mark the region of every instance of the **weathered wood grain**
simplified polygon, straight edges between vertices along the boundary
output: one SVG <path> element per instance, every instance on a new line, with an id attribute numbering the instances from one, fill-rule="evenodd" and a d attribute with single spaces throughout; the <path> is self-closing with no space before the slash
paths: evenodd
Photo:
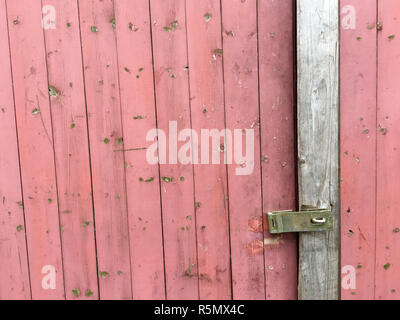
<path id="1" fill-rule="evenodd" d="M 54 144 L 57 176 L 60 219 L 62 227 L 63 259 L 66 296 L 67 299 L 98 299 L 98 291 L 96 257 L 92 200 L 91 175 L 89 156 L 87 124 L 80 37 L 78 10 L 77 1 L 49 0 L 46 5 L 53 6 L 56 11 L 56 29 L 45 29 L 46 52 L 48 71 L 48 81 L 50 86 L 55 88 L 55 96 L 51 96 L 50 102 L 54 136 Z"/>
<path id="2" fill-rule="evenodd" d="M 165 266 L 166 282 L 166 294 L 168 299 L 198 299 L 198 273 L 196 231 L 196 224 L 193 176 L 193 166 L 189 164 L 182 164 L 177 158 L 176 150 L 189 141 L 184 142 L 174 138 L 169 141 L 167 149 L 167 164 L 160 165 L 161 181 L 161 189 L 164 235 Z M 185 0 L 151 0 L 151 16 L 156 94 L 156 101 L 158 128 L 164 131 L 168 140 L 169 135 L 182 130 L 191 128 L 190 113 L 187 46 L 186 29 Z"/>
<path id="3" fill-rule="evenodd" d="M 296 234 L 271 237 L 262 218 L 263 212 L 295 208 L 294 96 L 293 59 L 294 0 L 204 0 L 70 0 L 9 0 L 8 25 L 10 31 L 12 70 L 9 64 L 7 28 L 0 30 L 0 69 L 5 71 L 0 81 L 0 106 L 1 146 L 11 151 L 0 156 L 0 211 L 12 215 L 0 217 L 0 258 L 11 262 L 0 266 L 0 298 L 30 298 L 27 251 L 29 256 L 33 298 L 74 299 L 293 299 L 297 297 Z M 334 39 L 332 1 L 299 0 L 299 17 L 305 21 L 299 31 L 306 38 L 299 47 L 299 81 L 303 95 L 299 96 L 301 140 L 300 197 L 303 205 L 326 207 L 333 203 L 337 215 L 337 132 L 337 48 Z M 250 175 L 238 176 L 236 170 L 246 168 L 254 163 L 214 164 L 149 164 L 145 151 L 154 141 L 146 141 L 146 132 L 159 126 L 168 136 L 170 121 L 177 121 L 177 131 L 192 128 L 200 135 L 201 129 L 239 129 L 245 141 L 244 129 L 255 129 L 254 169 Z M 337 233 L 302 236 L 300 297 L 304 299 L 335 298 L 338 292 Z M 369 137 L 358 131 L 367 129 L 373 134 L 372 88 L 366 96 L 352 95 L 352 90 L 367 90 L 372 84 L 372 52 L 355 55 L 366 63 L 359 68 L 366 80 L 353 75 L 346 78 L 355 89 L 346 91 L 346 104 L 354 104 L 366 120 L 353 129 L 357 114 L 347 110 L 349 136 L 357 133 L 359 146 Z M 357 270 L 359 291 L 370 290 L 373 263 L 369 251 L 354 247 L 370 245 L 372 222 L 366 219 L 356 224 L 357 217 L 349 215 L 344 228 L 361 230 L 348 249 L 349 263 L 364 265 Z M 344 144 L 349 150 L 347 171 L 361 169 L 348 179 L 366 182 L 366 190 L 347 187 L 356 197 L 343 200 L 355 213 L 367 210 L 372 202 L 373 178 L 360 179 L 375 162 L 362 160 L 368 154 L 344 136 Z M 396 148 L 394 139 L 396 114 L 389 107 L 390 101 L 382 91 L 382 123 L 381 151 L 390 158 L 381 160 L 382 190 L 388 192 L 385 182 L 397 187 L 385 165 L 395 166 L 390 147 Z M 396 272 L 397 246 L 393 243 L 393 250 L 383 249 L 378 257 L 377 276 L 382 282 L 378 297 L 386 297 L 394 274 L 386 272 L 393 268 Z M 43 290 L 41 268 L 53 264 L 57 270 L 56 290 Z M 42 5 L 53 5 L 56 9 L 56 29 L 42 30 Z M 372 45 L 374 30 L 368 29 L 362 16 L 360 28 L 348 35 L 347 42 L 359 30 L 368 47 Z M 396 59 L 395 41 L 386 34 L 381 39 L 386 59 Z M 382 59 L 381 85 L 386 87 L 394 76 Z M 20 184 L 15 119 L 18 127 L 23 193 Z M 380 199 L 382 213 L 386 203 L 396 205 L 396 199 L 383 195 Z M 395 240 L 394 232 L 380 236 L 378 245 Z M 22 201 L 25 205 L 28 249 L 25 244 Z M 384 233 L 390 229 L 381 216 L 379 225 Z M 347 47 L 355 51 L 362 42 L 357 39 Z M 398 99 L 392 86 L 385 91 L 391 98 Z M 355 61 L 348 59 L 345 71 L 350 72 Z M 15 91 L 15 117 L 13 113 L 12 83 Z M 225 147 L 220 146 L 215 151 L 223 158 Z M 380 265 L 386 260 L 392 264 L 387 270 Z M 3 246 L 3 233 L 10 240 Z M 373 137 L 364 144 L 373 147 Z M 62 230 L 60 243 L 58 213 Z M 177 141 L 177 149 L 187 142 Z M 365 8 L 370 18 L 374 11 Z M 0 26 L 5 21 L 0 11 Z M 50 99 L 47 92 L 53 86 Z M 353 239 L 345 235 L 349 244 Z"/>
<path id="4" fill-rule="evenodd" d="M 122 117 L 124 132 L 124 148 L 128 150 L 139 147 L 149 147 L 153 142 L 146 142 L 146 135 L 148 131 L 156 127 L 151 35 L 151 26 L 149 12 L 149 2 L 141 0 L 119 0 L 114 2 L 120 81 Z M 160 199 L 159 170 L 158 165 L 151 165 L 146 160 L 146 150 L 130 151 L 125 152 L 128 211 L 129 217 L 133 299 L 165 299 L 165 294 L 162 219 Z"/>
<path id="5" fill-rule="evenodd" d="M 257 0 L 240 1 L 222 0 L 222 25 L 223 43 L 222 54 L 215 54 L 216 59 L 223 59 L 224 71 L 226 118 L 226 127 L 232 131 L 236 129 L 242 132 L 243 145 L 248 133 L 243 133 L 243 129 L 254 130 L 254 161 L 244 162 L 228 166 L 228 179 L 230 222 L 233 299 L 265 299 L 264 246 L 262 224 L 262 210 L 260 156 L 260 128 L 258 82 L 258 50 L 257 27 Z M 250 169 L 247 175 L 237 175 L 236 169 L 241 167 Z"/>
<path id="6" fill-rule="evenodd" d="M 28 1 L 15 0 L 7 1 L 8 17 L 15 103 L 23 190 L 23 201 L 19 203 L 25 212 L 31 285 L 33 299 L 64 299 L 64 287 L 58 207 L 56 178 L 54 158 L 52 127 L 47 74 L 44 36 L 42 26 L 42 6 L 40 0 Z M 55 270 L 55 286 L 49 281 L 41 282 L 45 276 L 51 274 L 50 270 Z"/>
<path id="7" fill-rule="evenodd" d="M 297 15 L 298 109 L 298 141 L 299 181 L 299 204 L 301 208 L 332 208 L 334 219 L 334 231 L 317 233 L 301 234 L 299 240 L 299 299 L 338 299 L 339 295 L 339 205 L 339 192 L 338 185 L 339 165 L 338 140 L 339 106 L 338 102 L 339 56 L 339 36 L 338 1 L 334 0 L 297 0 Z"/>
<path id="8" fill-rule="evenodd" d="M 375 300 L 387 299 L 398 300 L 400 297 L 400 245 L 399 238 L 400 218 L 399 214 L 400 202 L 399 192 L 400 186 L 400 151 L 399 147 L 400 128 L 399 124 L 400 118 L 400 111 L 399 107 L 400 95 L 399 85 L 400 77 L 400 22 L 399 18 L 400 8 L 400 2 L 395 0 L 378 1 L 378 20 L 382 26 L 382 30 L 378 32 L 378 59 L 377 100 L 377 155 L 376 228 L 376 256 L 375 279 Z"/>
<path id="9" fill-rule="evenodd" d="M 20 174 L 18 146 L 16 131 L 15 115 L 10 57 L 10 51 L 8 39 L 8 31 L 5 0 L 0 1 L 0 68 L 2 75 L 0 79 L 0 170 L 0 260 L 0 300 L 13 299 L 30 299 L 31 295 L 30 288 L 24 216 L 23 210 L 18 206 L 18 202 L 22 201 L 21 179 Z"/>
<path id="10" fill-rule="evenodd" d="M 259 74 L 260 84 L 261 148 L 263 210 L 265 213 L 271 211 L 295 209 L 296 208 L 295 135 L 294 74 L 294 10 L 292 0 L 282 0 L 278 1 L 258 1 Z M 264 246 L 266 285 L 266 299 L 297 299 L 297 234 L 272 235 L 265 229 L 264 236 Z M 263 228 L 267 229 L 268 225 L 266 221 Z"/>
<path id="11" fill-rule="evenodd" d="M 114 24 L 115 20 L 113 1 L 89 0 L 79 0 L 79 8 L 87 107 L 91 157 L 93 193 L 95 217 L 100 294 L 101 299 L 132 299 L 131 282 L 131 273 L 129 239 L 129 226 L 126 203 L 124 152 L 116 151 L 122 149 L 124 144 L 121 115 L 118 69 L 118 62 Z"/>
<path id="12" fill-rule="evenodd" d="M 341 136 L 341 267 L 351 266 L 356 273 L 356 287 L 351 288 L 346 281 L 349 276 L 347 269 L 342 275 L 345 284 L 341 289 L 341 298 L 345 300 L 352 299 L 374 299 L 375 259 L 375 228 L 376 194 L 376 93 L 377 52 L 376 0 L 359 1 L 341 0 L 341 65 L 340 72 L 341 96 L 340 100 L 341 104 L 340 130 Z"/>
<path id="13" fill-rule="evenodd" d="M 208 151 L 210 164 L 203 164 L 194 166 L 195 192 L 195 201 L 202 204 L 197 210 L 197 235 L 199 279 L 199 289 L 200 299 L 231 299 L 231 286 L 228 200 L 227 195 L 227 178 L 226 167 L 222 154 L 220 158 L 220 164 L 213 164 L 211 158 L 213 147 L 210 138 Z M 215 129 L 220 130 L 225 129 L 224 99 L 222 59 L 213 59 L 213 51 L 222 46 L 220 0 L 207 0 L 205 1 L 186 1 L 189 67 L 190 83 L 192 128 L 200 135 L 202 129 Z M 206 142 L 202 140 L 201 147 Z"/>

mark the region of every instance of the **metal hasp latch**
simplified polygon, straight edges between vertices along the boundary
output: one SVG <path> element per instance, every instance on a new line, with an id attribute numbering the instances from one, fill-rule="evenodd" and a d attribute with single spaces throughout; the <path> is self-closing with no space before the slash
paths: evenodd
<path id="1" fill-rule="evenodd" d="M 296 232 L 314 232 L 332 230 L 333 228 L 333 221 L 332 217 L 331 210 L 327 209 L 323 209 L 319 210 L 308 210 L 296 212 L 292 211 L 286 211 L 268 212 L 269 232 L 273 234 Z"/>

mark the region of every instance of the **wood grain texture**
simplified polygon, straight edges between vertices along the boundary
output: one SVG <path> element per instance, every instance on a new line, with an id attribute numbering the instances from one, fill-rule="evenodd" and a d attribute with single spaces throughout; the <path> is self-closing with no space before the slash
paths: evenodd
<path id="1" fill-rule="evenodd" d="M 195 165 L 194 169 L 195 189 L 195 201 L 202 204 L 197 211 L 197 231 L 198 237 L 197 244 L 198 248 L 199 288 L 200 299 L 231 299 L 231 290 L 229 226 L 226 165 L 222 156 L 220 158 L 220 164 L 213 164 L 210 156 L 209 158 L 210 164 Z M 200 135 L 202 129 L 216 129 L 220 131 L 225 128 L 224 99 L 222 59 L 213 59 L 214 50 L 222 47 L 220 0 L 208 0 L 206 1 L 186 1 L 189 67 L 190 83 L 192 128 Z M 213 150 L 212 139 L 209 140 L 208 154 L 212 155 Z M 218 149 L 223 139 L 217 145 Z M 201 147 L 206 142 L 202 140 Z M 220 151 L 216 150 L 220 155 Z"/>
<path id="2" fill-rule="evenodd" d="M 360 1 L 341 0 L 341 7 L 341 74 L 340 78 L 341 88 L 341 115 L 340 119 L 341 141 L 341 267 L 352 266 L 356 272 L 356 288 L 342 286 L 341 293 L 341 298 L 345 300 L 352 299 L 374 299 L 375 257 L 376 167 L 376 95 L 377 53 L 376 0 Z M 341 277 L 349 276 L 346 271 Z M 351 28 L 353 21 L 357 23 Z"/>
<path id="3" fill-rule="evenodd" d="M 161 189 L 164 235 L 165 268 L 166 280 L 166 294 L 168 299 L 198 299 L 198 265 L 197 260 L 196 225 L 193 174 L 193 166 L 189 164 L 183 164 L 178 161 L 176 151 L 186 142 L 179 141 L 175 138 L 168 142 L 167 157 L 168 164 L 162 164 L 160 168 L 161 178 Z M 186 29 L 185 0 L 151 0 L 151 15 L 156 94 L 156 101 L 158 128 L 165 133 L 168 139 L 169 135 L 182 130 L 191 128 L 190 114 L 187 46 Z"/>
<path id="4" fill-rule="evenodd" d="M 296 209 L 295 136 L 294 75 L 294 15 L 293 0 L 284 0 L 282 1 L 258 1 L 258 19 L 260 98 L 261 130 L 262 185 L 263 197 L 263 212 Z M 266 283 L 266 299 L 297 299 L 297 234 L 271 235 L 266 229 L 264 235 L 264 248 Z M 266 221 L 263 226 L 267 229 L 268 224 Z"/>
<path id="5" fill-rule="evenodd" d="M 399 19 L 400 5 L 399 1 L 387 0 L 378 2 L 378 19 L 381 23 L 383 28 L 378 34 L 378 38 L 377 121 L 377 181 L 376 244 L 375 291 L 375 299 L 393 299 L 398 300 L 400 296 L 400 247 L 399 238 L 400 218 L 398 212 L 400 205 L 400 200 L 398 193 L 400 186 L 400 172 L 399 163 L 400 159 L 399 146 L 400 129 L 398 124 L 400 120 L 400 110 L 398 106 L 400 95 L 398 84 L 400 80 L 400 23 Z"/>
<path id="6" fill-rule="evenodd" d="M 0 300 L 12 299 L 21 300 L 31 298 L 26 240 L 24 216 L 24 212 L 18 205 L 22 200 L 21 180 L 19 162 L 18 145 L 16 131 L 14 102 L 10 58 L 10 51 L 8 37 L 8 31 L 5 0 L 0 1 L 0 70 L 2 70 L 2 76 L 0 79 L 0 147 L 3 152 L 0 153 L 0 197 L 1 201 L 0 206 L 0 259 L 3 263 L 0 264 Z"/>
<path id="7" fill-rule="evenodd" d="M 119 0 L 114 2 L 120 79 L 122 116 L 124 132 L 124 148 L 128 150 L 150 146 L 152 142 L 146 142 L 146 133 L 156 127 L 151 35 L 151 26 L 149 12 L 149 2 L 141 0 Z M 165 299 L 165 293 L 162 228 L 162 217 L 160 199 L 160 190 L 158 165 L 151 165 L 146 160 L 146 150 L 139 151 L 127 151 L 125 155 L 129 221 L 130 225 L 130 240 L 132 275 L 133 299 Z"/>
<path id="8" fill-rule="evenodd" d="M 236 128 L 240 131 L 247 129 L 254 130 L 254 162 L 228 165 L 228 173 L 231 246 L 232 280 L 233 299 L 265 299 L 264 250 L 262 223 L 262 211 L 260 153 L 260 130 L 258 80 L 257 0 L 240 1 L 222 0 L 223 63 L 224 67 L 225 101 L 226 109 L 226 127 L 232 131 Z M 237 167 L 244 167 L 255 165 L 249 175 L 237 175 Z M 241 136 L 244 142 L 246 138 L 245 132 Z M 216 59 L 222 59 L 217 54 Z"/>
<path id="9" fill-rule="evenodd" d="M 51 104 L 57 177 L 60 218 L 62 229 L 63 257 L 66 295 L 66 299 L 98 299 L 98 293 L 96 255 L 92 199 L 91 176 L 88 143 L 87 123 L 79 25 L 78 8 L 76 1 L 50 0 L 45 2 L 56 9 L 56 29 L 45 29 L 45 34 L 49 85 L 59 91 L 50 100 Z"/>
<path id="10" fill-rule="evenodd" d="M 15 0 L 7 2 L 11 54 L 16 114 L 19 143 L 21 171 L 24 198 L 21 204 L 25 212 L 32 296 L 33 299 L 64 299 L 63 271 L 60 237 L 60 228 L 58 210 L 57 191 L 54 156 L 51 115 L 47 74 L 44 36 L 41 23 L 42 19 L 42 8 L 40 0 L 29 1 Z M 50 266 L 56 270 L 56 280 L 55 287 L 42 286 L 42 280 L 48 272 L 43 267 Z M 41 274 L 43 269 L 46 274 Z"/>
<path id="11" fill-rule="evenodd" d="M 311 0 L 298 0 L 297 5 L 297 50 L 298 72 L 298 144 L 299 172 L 299 204 L 301 208 L 332 208 L 334 220 L 334 231 L 319 233 L 301 234 L 299 241 L 299 299 L 338 299 L 339 295 L 339 209 L 340 205 L 339 200 L 338 178 L 339 170 L 338 120 L 339 115 L 338 94 L 339 48 L 338 1 L 324 0 L 318 2 Z"/>
<path id="12" fill-rule="evenodd" d="M 0 259 L 8 261 L 0 265 L 0 299 L 220 299 L 296 299 L 297 272 L 296 235 L 270 236 L 262 212 L 295 208 L 295 184 L 294 67 L 294 0 L 42 0 L 0 0 L 0 67 L 3 72 L 0 82 L 0 146 L 8 151 L 0 156 Z M 203 163 L 201 129 L 221 131 L 228 128 L 237 141 L 230 150 L 220 136 L 215 146 L 210 138 L 207 148 L 209 163 L 216 154 L 221 159 L 219 164 Z M 157 128 L 166 134 L 167 163 L 149 163 L 148 151 L 163 142 L 161 136 L 148 141 L 146 134 Z M 44 266 L 55 266 L 56 284 L 55 289 L 45 289 L 42 282 Z M 174 161 L 180 148 L 185 146 L 199 152 L 196 159 L 186 151 L 186 158 L 196 162 L 181 163 L 184 154 Z M 238 159 L 251 151 L 247 147 L 254 148 L 254 159 Z M 224 157 L 233 154 L 233 164 L 224 164 Z M 181 137 L 175 140 L 168 137 L 176 131 Z M 254 147 L 249 140 L 249 132 L 254 132 Z M 42 28 L 42 18 L 51 29 Z M 53 6 L 55 17 L 48 16 Z M 197 132 L 199 143 L 192 140 Z M 249 168 L 248 175 L 238 175 Z"/>
<path id="13" fill-rule="evenodd" d="M 93 190 L 95 217 L 100 294 L 100 299 L 132 299 L 129 236 L 129 226 L 126 203 L 124 152 L 119 151 L 124 145 L 121 115 L 118 69 L 118 62 L 114 24 L 115 15 L 112 1 L 88 0 L 79 1 L 80 19 L 87 105 L 91 157 Z"/>

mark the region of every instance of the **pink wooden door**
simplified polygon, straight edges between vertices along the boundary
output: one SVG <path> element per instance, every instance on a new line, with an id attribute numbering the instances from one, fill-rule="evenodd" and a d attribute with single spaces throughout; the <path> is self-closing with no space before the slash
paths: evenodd
<path id="1" fill-rule="evenodd" d="M 8 261 L 0 264 L 0 299 L 297 299 L 297 253 L 296 234 L 270 236 L 264 213 L 274 210 L 295 209 L 295 189 L 294 48 L 293 1 L 169 0 L 77 0 L 0 0 L 0 64 L 3 75 L 0 80 L 0 143 L 7 152 L 0 155 L 0 261 Z M 243 142 L 250 131 L 254 133 L 254 159 L 247 163 L 219 164 L 174 161 L 176 149 L 187 145 L 188 137 L 205 129 L 238 131 Z M 152 128 L 166 132 L 168 163 L 152 164 L 146 156 L 156 140 Z M 218 154 L 223 161 L 229 150 L 222 139 L 216 151 L 211 144 L 205 148 L 210 158 Z M 179 141 L 168 140 L 168 136 L 176 130 L 184 135 Z M 237 175 L 237 169 L 243 169 L 252 168 L 246 175 Z"/>
<path id="2" fill-rule="evenodd" d="M 342 241 L 342 299 L 399 299 L 400 290 L 399 263 L 399 231 L 400 219 L 398 213 L 399 204 L 398 190 L 400 185 L 399 152 L 399 138 L 400 133 L 398 124 L 400 115 L 398 106 L 399 96 L 399 61 L 400 45 L 398 37 L 400 33 L 400 2 L 395 0 L 369 1 L 341 0 L 341 19 L 342 23 L 341 36 L 341 135 Z M 355 277 L 351 281 L 351 273 L 355 273 Z"/>

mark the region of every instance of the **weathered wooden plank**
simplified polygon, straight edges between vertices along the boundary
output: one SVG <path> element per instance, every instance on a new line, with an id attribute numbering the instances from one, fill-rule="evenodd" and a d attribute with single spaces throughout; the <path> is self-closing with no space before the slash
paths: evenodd
<path id="1" fill-rule="evenodd" d="M 338 171 L 339 167 L 338 150 L 338 123 L 339 119 L 338 90 L 338 57 L 339 36 L 338 1 L 326 0 L 319 1 L 309 0 L 298 0 L 297 5 L 297 25 L 298 97 L 298 139 L 299 179 L 299 203 L 301 208 L 327 208 L 331 207 L 334 218 L 334 231 L 317 233 L 301 234 L 299 241 L 299 299 L 337 299 L 339 295 L 339 208 Z"/>
<path id="2" fill-rule="evenodd" d="M 189 90 L 187 66 L 188 61 L 187 54 L 185 0 L 151 0 L 151 14 L 156 93 L 156 102 L 158 126 L 166 135 L 168 140 L 167 153 L 168 164 L 162 164 L 160 168 L 161 178 L 161 188 L 164 234 L 165 267 L 166 281 L 166 293 L 168 299 L 198 299 L 198 273 L 196 239 L 196 225 L 193 178 L 193 166 L 189 164 L 182 164 L 177 157 L 177 152 L 187 141 L 177 141 L 177 137 L 169 139 L 170 135 L 175 135 L 185 129 L 191 129 L 190 117 Z"/>
<path id="3" fill-rule="evenodd" d="M 47 28 L 45 32 L 49 84 L 54 90 L 54 94 L 51 98 L 51 104 L 58 189 L 59 198 L 60 221 L 62 228 L 63 257 L 66 299 L 98 299 L 98 291 L 96 257 L 92 200 L 91 175 L 88 146 L 88 138 L 80 37 L 77 1 L 49 0 L 44 15 L 51 14 L 54 9 L 56 13 L 56 22 L 55 29 Z"/>
<path id="4" fill-rule="evenodd" d="M 258 1 L 259 74 L 260 80 L 261 143 L 263 212 L 296 209 L 295 144 L 294 138 L 295 118 L 294 95 L 294 67 L 293 46 L 294 42 L 293 1 L 289 0 L 281 1 Z M 297 236 L 293 234 L 288 234 L 273 236 L 265 229 L 264 236 L 264 247 L 266 282 L 266 299 L 297 299 Z M 269 226 L 266 222 L 264 227 Z"/>
<path id="5" fill-rule="evenodd" d="M 249 136 L 249 142 L 255 145 L 247 150 L 241 145 L 235 147 L 251 158 L 228 166 L 228 179 L 230 219 L 232 275 L 233 299 L 265 299 L 265 288 L 263 242 L 260 155 L 259 105 L 258 84 L 257 7 L 257 0 L 240 1 L 222 0 L 223 57 L 225 88 L 226 127 L 232 131 L 238 129 L 244 147 Z M 215 59 L 222 59 L 221 55 L 216 50 Z M 242 175 L 238 175 L 237 168 L 245 170 Z M 252 142 L 250 133 L 253 129 L 254 139 Z M 254 157 L 252 160 L 250 154 L 254 149 Z"/>
<path id="6" fill-rule="evenodd" d="M 377 124 L 377 194 L 376 239 L 375 299 L 400 299 L 400 247 L 399 238 L 400 218 L 399 214 L 400 200 L 398 193 L 400 186 L 400 170 L 399 166 L 400 156 L 399 142 L 400 130 L 399 126 L 400 116 L 400 110 L 398 104 L 400 93 L 398 86 L 400 79 L 400 23 L 399 19 L 400 7 L 400 1 L 387 0 L 378 2 L 378 20 L 382 26 L 382 31 L 378 32 L 378 43 Z"/>
<path id="7" fill-rule="evenodd" d="M 97 251 L 100 292 L 100 299 L 132 299 L 129 236 L 129 229 L 126 202 L 124 159 L 124 152 L 117 151 L 123 148 L 123 134 L 121 116 L 118 71 L 118 64 L 115 34 L 115 19 L 112 1 L 90 0 L 79 1 L 80 19 L 87 105 L 92 171 L 92 178 L 96 228 Z"/>
<path id="8" fill-rule="evenodd" d="M 156 127 L 152 56 L 149 9 L 149 1 L 135 0 L 120 0 L 114 2 L 115 10 L 117 42 L 119 65 L 122 115 L 124 132 L 124 145 L 127 150 L 148 146 L 153 143 L 145 140 L 147 132 Z M 132 275 L 133 299 L 165 299 L 165 293 L 163 251 L 162 228 L 159 176 L 158 165 L 151 165 L 146 160 L 146 150 L 130 151 L 125 153 L 129 219 L 130 227 L 130 240 Z"/>
<path id="9" fill-rule="evenodd" d="M 340 119 L 341 141 L 341 263 L 344 272 L 342 275 L 344 283 L 341 292 L 341 299 L 374 299 L 375 242 L 376 174 L 376 75 L 377 55 L 376 0 L 369 0 L 361 2 L 341 0 L 341 74 L 340 78 L 341 86 L 341 115 Z M 352 287 L 349 271 L 356 272 L 356 288 Z"/>
<path id="10" fill-rule="evenodd" d="M 194 168 L 195 180 L 195 201 L 201 203 L 197 216 L 199 285 L 200 299 L 231 299 L 231 287 L 229 239 L 229 219 L 227 191 L 227 179 L 226 166 L 221 155 L 219 164 L 213 164 L 211 158 L 213 147 L 211 139 L 207 150 L 209 157 L 209 164 L 202 163 Z M 208 0 L 206 1 L 187 1 L 187 24 L 190 85 L 192 128 L 200 135 L 202 129 L 216 129 L 220 131 L 225 128 L 223 78 L 222 59 L 213 59 L 213 50 L 222 47 L 220 0 Z M 204 147 L 205 141 L 201 140 L 200 147 Z M 223 138 L 216 147 L 223 143 Z"/>
<path id="11" fill-rule="evenodd" d="M 54 158 L 51 113 L 49 99 L 44 37 L 42 26 L 42 6 L 40 0 L 28 1 L 15 0 L 7 2 L 11 54 L 16 113 L 23 192 L 23 205 L 25 213 L 32 295 L 32 299 L 64 299 L 63 273 L 60 236 L 60 231 Z M 51 278 L 55 278 L 54 284 Z"/>
<path id="12" fill-rule="evenodd" d="M 30 299 L 31 295 L 30 288 L 25 228 L 24 215 L 23 211 L 17 204 L 22 201 L 21 180 L 19 162 L 18 146 L 16 132 L 15 115 L 10 56 L 10 51 L 8 39 L 8 31 L 5 0 L 0 1 L 0 70 L 2 70 L 2 75 L 0 79 L 0 126 L 1 130 L 0 147 L 2 151 L 0 154 L 0 196 L 1 201 L 0 208 L 0 259 L 3 263 L 0 264 L 0 300 L 13 299 Z"/>

